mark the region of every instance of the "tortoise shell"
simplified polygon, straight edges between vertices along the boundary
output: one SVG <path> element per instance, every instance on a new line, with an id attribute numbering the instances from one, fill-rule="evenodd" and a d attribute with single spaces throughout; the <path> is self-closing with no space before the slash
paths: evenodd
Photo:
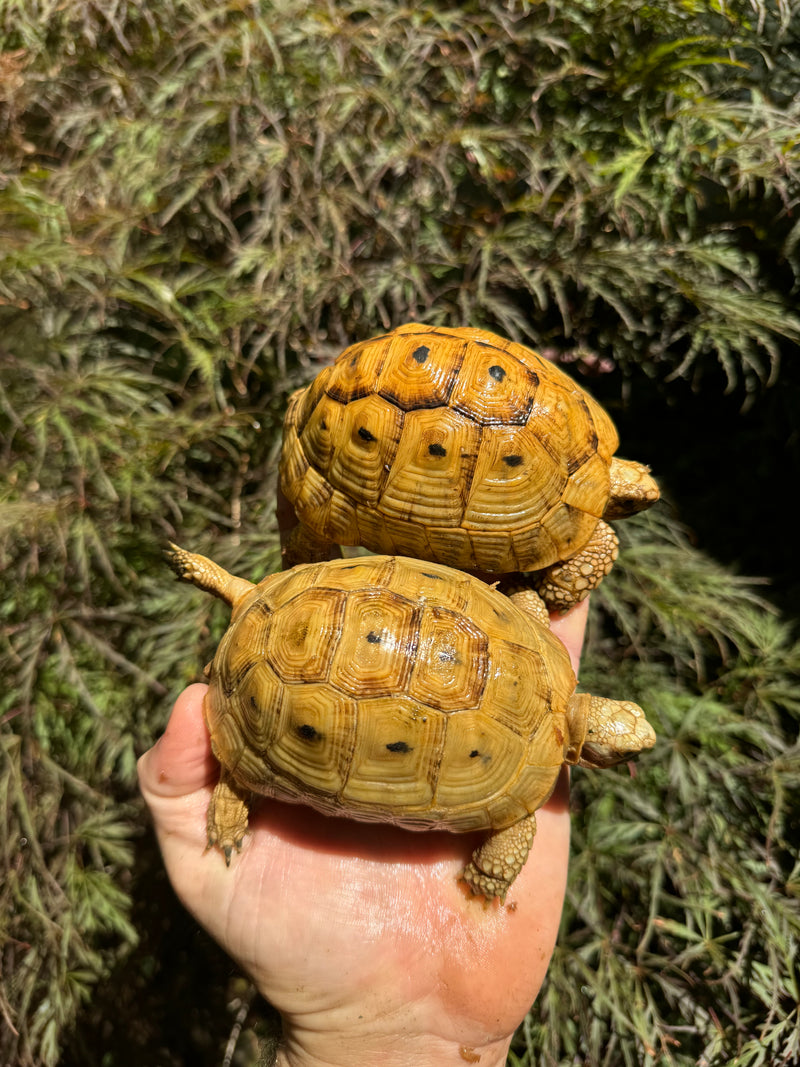
<path id="1" fill-rule="evenodd" d="M 605 768 L 652 745 L 656 737 L 639 706 L 574 692 L 576 682 L 567 652 L 531 604 L 535 596 L 528 588 L 516 602 L 469 575 L 435 564 L 394 557 L 366 557 L 303 565 L 253 584 L 231 574 L 207 558 L 172 546 L 168 558 L 180 577 L 220 597 L 232 606 L 232 619 L 208 671 L 210 685 L 204 705 L 214 753 L 221 764 L 220 779 L 208 807 L 208 840 L 230 859 L 247 831 L 250 799 L 255 793 L 305 803 L 324 813 L 388 822 L 414 829 L 489 830 L 461 876 L 474 894 L 502 898 L 526 861 L 536 830 L 535 812 L 550 796 L 564 761 Z"/>
<path id="2" fill-rule="evenodd" d="M 651 504 L 658 496 L 653 479 L 632 503 L 615 502 L 617 483 L 631 479 L 612 477 L 618 434 L 606 411 L 560 369 L 526 347 L 483 330 L 435 328 L 413 323 L 348 348 L 307 387 L 292 396 L 285 419 L 280 484 L 301 523 L 325 541 L 441 562 L 462 569 L 500 573 L 541 569 L 572 557 L 588 543 L 602 517 L 615 517 Z M 646 468 L 631 464 L 637 481 Z"/>
<path id="3" fill-rule="evenodd" d="M 576 682 L 566 650 L 548 629 L 532 620 L 506 597 L 468 575 L 408 559 L 369 557 L 301 566 L 265 579 L 239 602 L 212 663 L 205 711 L 215 754 L 243 790 L 304 802 L 324 812 L 418 828 L 432 825 L 458 831 L 508 826 L 536 809 L 548 798 L 572 744 L 565 712 Z"/>

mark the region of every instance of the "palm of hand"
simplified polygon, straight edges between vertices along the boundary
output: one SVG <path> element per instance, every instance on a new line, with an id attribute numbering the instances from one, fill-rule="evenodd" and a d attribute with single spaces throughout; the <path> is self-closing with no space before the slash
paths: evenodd
<path id="1" fill-rule="evenodd" d="M 504 1063 L 510 1037 L 540 990 L 557 932 L 566 881 L 569 836 L 565 773 L 553 798 L 537 815 L 538 829 L 531 855 L 503 906 L 472 897 L 457 880 L 479 837 L 473 835 L 425 833 L 328 818 L 302 807 L 266 800 L 253 811 L 250 834 L 228 869 L 217 850 L 206 851 L 206 807 L 218 772 L 202 716 L 203 685 L 192 686 L 178 699 L 165 736 L 141 759 L 141 787 L 150 806 L 172 886 L 197 919 L 254 980 L 260 991 L 282 1013 L 287 1037 L 284 1062 L 353 1062 L 353 1048 L 361 1048 L 361 1062 L 411 1062 L 413 1049 L 435 1050 L 431 1063 L 465 1063 L 459 1050 L 482 1049 L 482 1064 Z M 321 1057 L 331 1034 L 333 1051 L 338 1040 L 349 1058 Z M 395 1045 L 400 1058 L 376 1059 L 374 1049 Z M 579 635 L 585 612 L 570 623 Z M 428 1061 L 413 1052 L 413 1063 Z"/>

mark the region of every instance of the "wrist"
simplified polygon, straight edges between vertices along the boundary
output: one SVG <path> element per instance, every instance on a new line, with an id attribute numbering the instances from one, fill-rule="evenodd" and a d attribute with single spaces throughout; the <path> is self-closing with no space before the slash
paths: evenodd
<path id="1" fill-rule="evenodd" d="M 505 1067 L 511 1038 L 479 1045 L 469 1043 L 469 1037 L 462 1043 L 431 1034 L 376 1033 L 359 1035 L 321 1032 L 300 1033 L 287 1028 L 277 1053 L 275 1067 L 466 1067 L 471 1063 L 484 1067 Z"/>

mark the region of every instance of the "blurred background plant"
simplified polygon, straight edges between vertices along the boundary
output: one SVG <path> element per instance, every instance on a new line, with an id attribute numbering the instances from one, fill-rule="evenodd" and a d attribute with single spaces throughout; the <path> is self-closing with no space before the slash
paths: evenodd
<path id="1" fill-rule="evenodd" d="M 800 1062 L 796 946 L 800 930 L 797 582 L 790 495 L 798 486 L 798 217 L 800 9 L 794 0 L 703 2 L 469 0 L 461 5 L 330 2 L 0 0 L 0 551 L 5 585 L 0 611 L 0 796 L 0 1063 L 21 1065 L 268 1064 L 274 1018 L 172 898 L 135 789 L 135 760 L 162 728 L 172 698 L 198 671 L 223 626 L 224 611 L 172 583 L 159 558 L 172 536 L 255 578 L 278 565 L 273 511 L 276 440 L 287 394 L 348 343 L 408 320 L 487 326 L 548 351 L 609 407 L 621 430 L 624 453 L 651 462 L 668 499 L 654 514 L 623 524 L 624 556 L 595 599 L 583 681 L 599 688 L 610 668 L 655 721 L 661 744 L 628 775 L 575 774 L 575 850 L 562 935 L 545 990 L 515 1042 L 511 1064 L 788 1064 Z"/>

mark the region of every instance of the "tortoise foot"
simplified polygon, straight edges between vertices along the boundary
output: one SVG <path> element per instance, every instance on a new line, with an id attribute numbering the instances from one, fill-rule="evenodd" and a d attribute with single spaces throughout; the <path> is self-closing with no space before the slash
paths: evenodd
<path id="1" fill-rule="evenodd" d="M 563 613 L 586 598 L 610 572 L 617 558 L 619 547 L 618 539 L 612 528 L 605 522 L 599 521 L 592 537 L 582 550 L 569 559 L 538 572 L 535 584 L 536 590 L 550 611 Z"/>
<path id="2" fill-rule="evenodd" d="M 536 817 L 532 814 L 504 830 L 495 831 L 473 854 L 472 859 L 463 872 L 462 878 L 475 895 L 483 895 L 488 901 L 498 898 L 503 902 L 511 885 L 526 863 L 536 832 Z"/>
<path id="3" fill-rule="evenodd" d="M 217 847 L 223 854 L 229 867 L 233 853 L 241 851 L 243 840 L 248 828 L 249 806 L 247 797 L 233 786 L 223 771 L 209 803 L 207 818 L 208 848 Z"/>

